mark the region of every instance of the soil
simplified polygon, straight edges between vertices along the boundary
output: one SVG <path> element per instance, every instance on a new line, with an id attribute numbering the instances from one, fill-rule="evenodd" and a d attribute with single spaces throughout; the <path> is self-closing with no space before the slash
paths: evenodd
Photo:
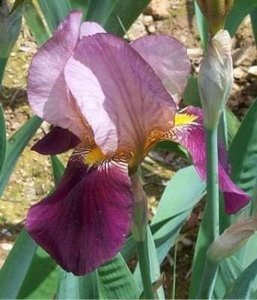
<path id="1" fill-rule="evenodd" d="M 17 235 L 23 227 L 24 221 L 28 208 L 48 193 L 53 186 L 53 183 L 49 159 L 30 150 L 31 145 L 46 131 L 48 125 L 44 124 L 24 151 L 17 164 L 0 202 L 0 266 L 2 265 L 6 256 L 10 250 Z M 37 46 L 27 27 L 23 24 L 22 31 L 10 57 L 6 70 L 2 90 L 0 94 L 0 99 L 5 111 L 7 134 L 9 138 L 21 125 L 25 123 L 32 114 L 27 102 L 26 91 L 26 82 L 28 69 L 32 56 L 37 51 Z M 148 8 L 142 15 L 141 14 L 128 33 L 129 38 L 134 39 L 147 34 L 167 34 L 175 37 L 186 45 L 193 68 L 193 72 L 197 73 L 202 55 L 199 37 L 196 27 L 192 0 L 183 1 L 167 0 L 168 9 L 163 16 Z M 235 81 L 232 94 L 229 100 L 228 105 L 241 120 L 253 100 L 257 95 L 257 77 L 249 72 L 249 68 L 257 63 L 257 55 L 249 18 L 246 18 L 240 27 L 234 40 L 233 53 L 234 61 Z M 197 206 L 184 228 L 177 244 L 176 250 L 177 254 L 176 293 L 176 298 L 186 298 L 187 294 L 190 275 L 190 271 L 198 225 L 201 218 L 201 206 Z M 172 161 L 168 159 L 165 168 L 155 156 L 148 156 L 144 163 L 145 171 L 146 191 L 149 197 L 150 217 L 154 215 L 161 194 L 167 182 L 177 169 L 190 163 L 187 159 L 180 157 L 176 154 L 163 153 L 162 158 L 172 155 Z M 174 258 L 174 249 L 171 250 L 169 258 L 164 263 L 162 267 L 166 275 L 166 294 L 170 297 L 172 290 Z M 61 157 L 65 161 L 67 156 Z"/>

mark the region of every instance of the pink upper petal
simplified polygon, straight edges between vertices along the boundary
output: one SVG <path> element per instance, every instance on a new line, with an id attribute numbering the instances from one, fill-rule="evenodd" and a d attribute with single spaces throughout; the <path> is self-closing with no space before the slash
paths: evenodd
<path id="1" fill-rule="evenodd" d="M 92 271 L 116 255 L 122 246 L 125 240 L 130 228 L 133 206 L 133 201 L 131 191 L 131 185 L 126 165 L 113 162 L 107 163 L 97 168 L 89 168 L 82 163 L 83 159 L 75 157 L 70 160 L 65 173 L 60 183 L 55 192 L 37 204 L 30 208 L 27 218 L 26 225 L 29 233 L 35 241 L 47 251 L 58 263 L 64 269 L 72 272 L 76 275 L 83 275 Z"/>
<path id="2" fill-rule="evenodd" d="M 186 48 L 177 40 L 174 38 L 162 35 L 157 36 L 146 36 L 138 39 L 130 44 L 151 66 L 162 81 L 164 85 L 169 92 L 174 98 L 178 102 L 181 98 L 185 87 L 187 83 L 187 79 L 190 71 L 190 62 L 186 52 Z"/>
<path id="3" fill-rule="evenodd" d="M 69 61 L 65 69 L 65 77 L 68 85 L 77 102 L 82 113 L 92 127 L 97 145 L 101 148 L 104 153 L 114 153 L 118 147 L 123 148 L 128 151 L 132 151 L 136 148 L 142 147 L 148 134 L 155 129 L 166 131 L 172 125 L 175 111 L 175 104 L 173 100 L 166 91 L 163 85 L 152 69 L 132 47 L 123 40 L 108 34 L 96 34 L 92 36 L 84 37 L 79 43 L 75 51 L 73 56 Z"/>
<path id="4" fill-rule="evenodd" d="M 173 139 L 182 145 L 188 150 L 192 157 L 193 162 L 196 169 L 202 179 L 206 181 L 206 156 L 205 143 L 202 111 L 197 108 L 189 107 L 180 112 L 185 114 L 197 116 L 197 119 L 193 122 L 195 123 L 182 126 L 177 126 L 173 129 L 175 134 Z M 228 174 L 228 165 L 226 161 L 224 149 L 223 150 L 220 145 L 219 154 L 219 182 L 220 188 L 224 193 L 225 209 L 228 214 L 232 214 L 237 212 L 243 207 L 249 203 L 251 197 L 243 191 L 234 183 L 233 183 Z"/>
<path id="5" fill-rule="evenodd" d="M 81 137 L 83 129 L 83 120 L 79 117 L 76 108 L 76 104 L 70 94 L 64 80 L 63 71 L 65 65 L 70 56 L 71 56 L 78 41 L 79 37 L 82 13 L 77 11 L 72 11 L 60 25 L 54 34 L 38 51 L 34 57 L 29 71 L 28 84 L 28 100 L 33 110 L 38 116 L 55 125 L 68 129 L 78 136 Z"/>
<path id="6" fill-rule="evenodd" d="M 102 26 L 97 23 L 93 22 L 83 22 L 80 29 L 80 39 L 85 36 L 93 35 L 97 33 L 104 33 L 106 32 Z"/>

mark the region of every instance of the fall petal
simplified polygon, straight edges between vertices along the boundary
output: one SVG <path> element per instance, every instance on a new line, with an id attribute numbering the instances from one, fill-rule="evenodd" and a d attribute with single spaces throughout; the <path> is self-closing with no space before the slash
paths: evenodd
<path id="1" fill-rule="evenodd" d="M 133 204 L 132 195 L 130 189 L 131 185 L 126 165 L 113 162 L 106 163 L 99 167 L 89 168 L 78 157 L 74 156 L 70 161 L 61 182 L 54 193 L 44 199 L 30 209 L 27 217 L 26 226 L 32 238 L 50 254 L 58 263 L 64 269 L 72 272 L 76 275 L 83 275 L 95 269 L 116 255 L 125 240 L 130 228 Z"/>
<path id="2" fill-rule="evenodd" d="M 83 115 L 91 126 L 94 133 L 96 144 L 102 149 L 104 153 L 114 153 L 118 147 L 127 149 L 131 151 L 143 145 L 147 136 L 153 129 L 165 131 L 172 126 L 175 109 L 175 104 L 173 100 L 166 91 L 162 83 L 152 69 L 145 61 L 131 46 L 121 39 L 106 33 L 85 37 L 81 39 L 72 57 L 65 68 L 65 79 Z"/>
<path id="3" fill-rule="evenodd" d="M 47 134 L 35 144 L 33 145 L 32 150 L 33 150 L 41 154 L 48 155 L 54 155 L 62 153 L 74 148 L 80 143 L 80 139 L 72 133 L 69 131 L 60 127 L 56 126 Z"/>
<path id="4" fill-rule="evenodd" d="M 160 78 L 162 81 L 165 87 L 169 92 L 176 100 L 178 102 L 181 98 L 185 87 L 187 83 L 187 79 L 190 71 L 190 62 L 186 52 L 186 48 L 177 40 L 174 38 L 162 35 L 157 36 L 147 36 L 140 38 L 130 44 L 149 64 Z"/>
<path id="5" fill-rule="evenodd" d="M 177 119 L 173 132 L 173 140 L 181 144 L 188 150 L 192 157 L 193 162 L 196 169 L 202 179 L 206 181 L 206 157 L 204 133 L 202 112 L 199 108 L 189 107 L 178 113 L 175 119 Z M 224 193 L 225 209 L 228 214 L 236 213 L 250 201 L 250 197 L 235 184 L 230 178 L 227 172 L 228 170 L 228 166 L 224 157 L 224 151 L 220 146 L 219 153 L 219 182 L 220 188 Z M 189 122 L 186 122 L 187 118 Z"/>
<path id="6" fill-rule="evenodd" d="M 83 120 L 77 110 L 75 101 L 69 92 L 63 76 L 63 69 L 69 57 L 71 56 L 78 41 L 79 37 L 82 13 L 73 10 L 60 25 L 52 37 L 41 47 L 33 58 L 29 72 L 28 83 L 28 100 L 34 112 L 43 119 L 57 126 L 68 129 L 81 138 L 84 127 Z"/>

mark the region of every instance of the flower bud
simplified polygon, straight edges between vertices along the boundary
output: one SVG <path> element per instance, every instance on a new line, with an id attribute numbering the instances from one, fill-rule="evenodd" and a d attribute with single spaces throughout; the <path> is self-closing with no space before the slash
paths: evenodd
<path id="1" fill-rule="evenodd" d="M 214 35 L 220 30 L 224 28 L 225 20 L 227 15 L 231 8 L 233 4 L 233 0 L 197 0 L 197 2 L 203 14 L 206 18 L 208 22 L 209 28 L 210 31 L 212 35 Z"/>
<path id="2" fill-rule="evenodd" d="M 257 216 L 243 220 L 238 221 L 238 222 L 232 225 L 227 229 L 216 239 L 214 241 L 210 246 L 207 253 L 209 259 L 214 262 L 219 262 L 232 254 L 242 246 L 250 237 L 250 236 L 254 234 L 257 229 Z"/>
<path id="3" fill-rule="evenodd" d="M 231 91 L 233 82 L 233 69 L 231 53 L 231 48 L 232 40 L 227 30 L 221 30 L 209 42 L 207 53 L 201 63 L 198 79 L 198 83 L 202 106 L 204 114 L 204 123 L 206 128 L 210 129 L 217 126 L 221 113 L 225 107 L 226 103 Z"/>

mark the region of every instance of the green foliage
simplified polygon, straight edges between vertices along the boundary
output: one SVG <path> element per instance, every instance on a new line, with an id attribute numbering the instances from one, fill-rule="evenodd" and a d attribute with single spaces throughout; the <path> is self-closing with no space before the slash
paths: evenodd
<path id="1" fill-rule="evenodd" d="M 124 35 L 124 32 L 122 26 L 127 30 L 142 11 L 151 0 L 140 0 L 136 1 L 132 0 L 91 0 L 88 13 L 87 19 L 92 20 L 99 21 L 105 28 L 109 32 L 122 36 Z M 100 8 L 99 10 L 100 5 L 106 9 L 104 14 Z M 100 12 L 99 15 L 100 21 L 98 18 L 98 11 Z"/>
<path id="2" fill-rule="evenodd" d="M 247 267 L 233 283 L 232 285 L 226 294 L 224 298 L 225 299 L 256 299 L 257 295 L 257 287 L 256 283 L 257 277 L 257 258 L 252 264 Z"/>
<path id="3" fill-rule="evenodd" d="M 138 299 L 139 295 L 139 288 L 130 271 L 124 260 L 119 253 L 115 258 L 101 267 L 99 269 L 98 273 L 99 277 L 99 281 L 100 293 L 104 299 Z"/>
<path id="4" fill-rule="evenodd" d="M 0 299 L 13 299 L 17 298 L 20 289 L 24 281 L 24 279 L 32 261 L 35 252 L 37 247 L 33 240 L 32 240 L 24 229 L 16 241 L 16 242 L 4 264 L 0 272 Z"/>
<path id="5" fill-rule="evenodd" d="M 154 238 L 151 231 L 149 225 L 147 229 L 148 250 L 149 261 L 151 278 L 152 283 L 153 283 L 159 280 L 161 275 L 160 272 L 160 268 L 158 259 L 156 246 L 155 243 Z M 138 263 L 134 273 L 134 275 L 135 281 L 139 284 L 140 288 L 140 292 L 143 293 L 143 288 L 141 275 L 139 265 Z M 157 299 L 165 299 L 164 292 L 162 285 L 159 286 L 156 292 Z"/>
<path id="6" fill-rule="evenodd" d="M 17 39 L 20 32 L 21 27 L 22 13 L 22 4 L 17 5 L 16 9 L 10 12 L 9 13 L 9 8 L 6 0 L 2 0 L 0 3 L 0 59 L 0 87 L 1 89 L 1 84 L 6 64 L 11 51 Z"/>
<path id="7" fill-rule="evenodd" d="M 5 120 L 4 113 L 1 103 L 0 105 L 0 173 L 2 168 L 2 167 L 4 163 L 6 154 L 6 148 L 7 142 L 6 137 Z"/>
<path id="8" fill-rule="evenodd" d="M 252 28 L 255 40 L 256 45 L 257 43 L 257 7 L 254 9 L 253 9 L 250 15 L 251 17 Z"/>
<path id="9" fill-rule="evenodd" d="M 240 275 L 243 270 L 243 268 L 240 264 L 236 257 L 232 256 L 230 256 L 221 262 L 219 268 L 214 291 L 214 297 L 217 299 L 222 299 L 224 296 L 226 292 Z"/>
<path id="10" fill-rule="evenodd" d="M 257 6 L 257 1 L 255 0 L 247 0 L 241 1 L 243 0 L 234 0 L 234 4 L 230 12 L 227 17 L 225 27 L 229 32 L 232 37 L 234 36 L 239 26 L 245 17 L 254 10 Z"/>
<path id="11" fill-rule="evenodd" d="M 238 131 L 233 141 L 230 149 L 229 154 L 231 165 L 231 172 L 233 180 L 245 191 L 252 196 L 257 182 L 257 142 L 256 138 L 257 126 L 257 101 L 255 100 L 249 110 Z"/>
<path id="12" fill-rule="evenodd" d="M 22 285 L 17 298 L 22 299 L 53 299 L 56 292 L 58 275 L 57 269 L 57 265 L 43 249 L 38 246 L 35 254 L 24 279 L 23 285 Z"/>
<path id="13" fill-rule="evenodd" d="M 57 156 L 51 156 L 51 160 L 53 175 L 54 181 L 56 186 L 59 183 L 60 181 L 65 169 L 63 164 L 62 163 L 58 158 Z"/>
<path id="14" fill-rule="evenodd" d="M 79 277 L 75 276 L 71 273 L 67 273 L 66 271 L 59 269 L 59 276 L 58 285 L 57 298 L 60 299 L 100 299 L 99 288 L 99 280 L 97 271 L 92 272 L 88 275 Z"/>
<path id="15" fill-rule="evenodd" d="M 32 117 L 8 140 L 7 147 L 6 155 L 4 163 L 0 177 L 0 195 L 2 194 L 7 184 L 13 170 L 22 152 L 41 124 L 42 120 L 37 117 Z"/>
<path id="16" fill-rule="evenodd" d="M 205 183 L 200 180 L 193 166 L 179 170 L 175 175 L 174 175 L 168 184 L 162 196 L 156 213 L 151 223 L 151 228 L 157 249 L 157 255 L 160 264 L 163 261 L 170 249 L 175 243 L 177 237 L 182 227 L 185 223 L 193 208 L 203 196 L 205 191 Z"/>
<path id="17" fill-rule="evenodd" d="M 208 25 L 207 21 L 205 17 L 202 13 L 196 1 L 194 1 L 195 14 L 198 31 L 200 36 L 202 48 L 203 48 L 205 52 L 207 50 L 208 38 Z"/>

